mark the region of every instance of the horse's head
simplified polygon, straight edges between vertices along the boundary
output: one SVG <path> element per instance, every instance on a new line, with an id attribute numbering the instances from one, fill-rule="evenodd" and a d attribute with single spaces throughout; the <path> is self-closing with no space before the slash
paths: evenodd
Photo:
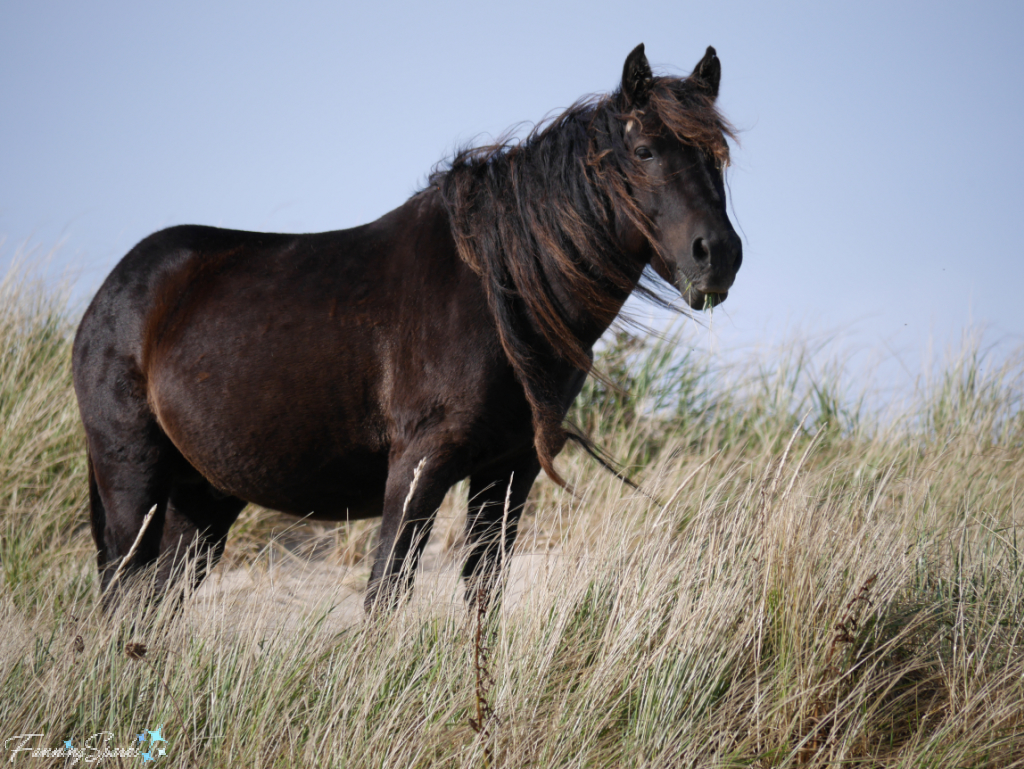
<path id="1" fill-rule="evenodd" d="M 732 132 L 715 107 L 722 66 L 713 48 L 709 48 L 690 76 L 684 79 L 653 76 L 641 43 L 625 61 L 620 94 L 621 143 L 617 142 L 635 208 L 626 218 L 632 222 L 625 237 L 649 244 L 651 265 L 662 278 L 677 287 L 692 309 L 704 309 L 724 301 L 742 261 L 742 244 L 728 218 L 723 174 L 728 161 L 727 136 Z"/>

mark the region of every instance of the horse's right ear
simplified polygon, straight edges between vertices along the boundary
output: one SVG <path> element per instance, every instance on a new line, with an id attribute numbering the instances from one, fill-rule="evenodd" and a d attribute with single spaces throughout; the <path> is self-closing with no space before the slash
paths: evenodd
<path id="1" fill-rule="evenodd" d="M 652 72 L 645 53 L 644 44 L 640 43 L 628 56 L 624 64 L 621 89 L 626 101 L 626 108 L 643 107 L 648 99 L 653 79 Z"/>

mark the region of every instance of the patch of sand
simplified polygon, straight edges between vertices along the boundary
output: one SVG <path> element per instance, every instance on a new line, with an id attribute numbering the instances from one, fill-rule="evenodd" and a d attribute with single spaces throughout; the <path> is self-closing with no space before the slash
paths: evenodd
<path id="1" fill-rule="evenodd" d="M 224 618 L 228 625 L 238 624 L 258 632 L 285 631 L 297 626 L 300 619 L 313 613 L 323 617 L 324 630 L 338 632 L 361 622 L 364 617 L 363 603 L 370 563 L 342 567 L 325 559 L 302 558 L 280 548 L 257 565 L 213 571 L 193 598 L 193 605 L 198 614 Z M 410 603 L 417 612 L 446 609 L 452 604 L 463 605 L 463 586 L 459 577 L 462 560 L 444 545 L 444 536 L 434 536 L 424 550 Z M 561 560 L 556 551 L 534 552 L 513 555 L 509 561 L 509 580 L 503 605 L 505 611 L 515 606 L 534 583 Z"/>

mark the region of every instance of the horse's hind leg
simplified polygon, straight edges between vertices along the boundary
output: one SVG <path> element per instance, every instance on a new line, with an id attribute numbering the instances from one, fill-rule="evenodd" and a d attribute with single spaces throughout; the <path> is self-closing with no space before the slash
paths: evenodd
<path id="1" fill-rule="evenodd" d="M 97 546 L 103 600 L 108 608 L 115 604 L 130 577 L 162 558 L 156 573 L 155 596 L 162 597 L 171 582 L 183 572 L 187 557 L 198 557 L 195 585 L 205 576 L 208 561 L 216 562 L 222 553 L 227 532 L 245 503 L 237 498 L 220 495 L 190 466 L 160 428 L 144 400 L 124 387 L 79 393 L 80 403 L 90 406 L 82 410 L 87 435 L 92 532 Z M 143 532 L 142 527 L 147 513 L 155 506 L 155 513 Z M 125 560 L 134 547 L 131 559 Z"/>
<path id="2" fill-rule="evenodd" d="M 92 531 L 98 552 L 97 556 L 104 602 L 108 608 L 115 603 L 128 578 L 156 560 L 159 552 L 170 487 L 173 476 L 176 451 L 153 420 L 139 420 L 133 425 L 122 415 L 109 426 L 101 426 L 91 419 L 86 421 L 89 457 L 90 493 Z M 155 513 L 144 532 L 142 526 L 147 512 L 156 505 Z M 130 560 L 124 560 L 135 547 Z"/>
<path id="3" fill-rule="evenodd" d="M 90 481 L 93 533 L 98 549 L 98 562 L 105 605 L 113 605 L 129 577 L 159 560 L 154 586 L 155 597 L 159 599 L 185 574 L 188 562 L 195 559 L 192 586 L 197 588 L 209 570 L 221 558 L 229 529 L 246 503 L 234 497 L 220 495 L 186 463 L 169 444 L 152 451 L 155 462 L 120 463 L 96 460 L 90 451 Z M 115 574 L 134 545 L 135 549 L 130 561 L 124 563 L 116 584 L 111 584 Z M 155 505 L 157 509 L 145 530 L 141 531 L 147 512 Z"/>
<path id="4" fill-rule="evenodd" d="M 481 596 L 489 602 L 502 591 L 501 571 L 504 559 L 511 554 L 517 536 L 519 520 L 529 492 L 540 469 L 536 455 L 532 450 L 513 461 L 496 468 L 472 474 L 470 479 L 469 504 L 466 526 L 467 542 L 469 550 L 462 574 L 466 582 L 466 600 L 473 605 Z"/>
<path id="5" fill-rule="evenodd" d="M 189 479 L 190 473 L 171 487 L 160 546 L 161 561 L 157 574 L 157 586 L 164 592 L 173 584 L 186 575 L 189 563 L 194 562 L 191 587 L 196 589 L 222 556 L 230 527 L 246 504 L 244 500 L 221 494 L 196 473 Z"/>

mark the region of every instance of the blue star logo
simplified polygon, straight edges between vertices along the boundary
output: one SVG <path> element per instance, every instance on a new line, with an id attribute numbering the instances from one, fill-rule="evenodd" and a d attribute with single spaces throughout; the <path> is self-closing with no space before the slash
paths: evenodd
<path id="1" fill-rule="evenodd" d="M 152 742 L 167 742 L 162 736 L 161 732 L 162 726 L 155 731 L 151 730 L 148 731 L 150 738 Z"/>
<path id="2" fill-rule="evenodd" d="M 71 740 L 68 740 L 64 742 L 66 749 L 67 750 L 71 750 L 73 749 L 73 745 Z"/>
<path id="3" fill-rule="evenodd" d="M 145 740 L 145 734 L 144 733 L 142 734 L 137 734 L 138 742 L 141 743 Z"/>
<path id="4" fill-rule="evenodd" d="M 156 760 L 152 757 L 151 753 L 145 752 L 144 752 L 140 755 L 142 755 L 144 762 L 148 761 L 152 761 Z"/>

